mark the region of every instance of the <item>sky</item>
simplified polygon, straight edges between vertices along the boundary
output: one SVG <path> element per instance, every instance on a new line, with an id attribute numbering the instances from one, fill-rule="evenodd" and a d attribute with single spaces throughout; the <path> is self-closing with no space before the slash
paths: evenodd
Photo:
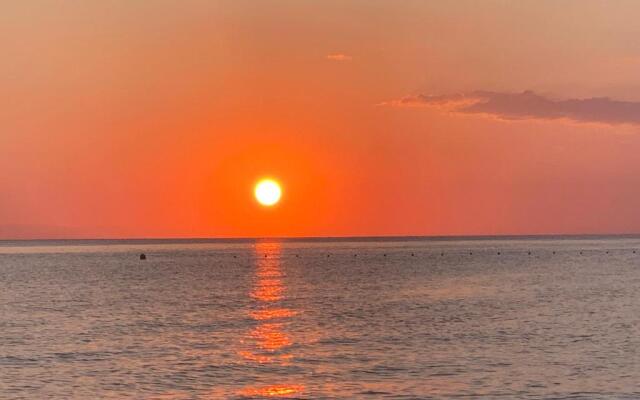
<path id="1" fill-rule="evenodd" d="M 205 237 L 560 234 L 640 233 L 640 4 L 636 1 L 322 1 L 281 0 L 60 2 L 27 0 L 0 4 L 0 239 L 65 238 Z M 260 206 L 253 197 L 253 185 L 262 177 L 277 178 L 283 189 L 282 201 L 273 207 Z"/>

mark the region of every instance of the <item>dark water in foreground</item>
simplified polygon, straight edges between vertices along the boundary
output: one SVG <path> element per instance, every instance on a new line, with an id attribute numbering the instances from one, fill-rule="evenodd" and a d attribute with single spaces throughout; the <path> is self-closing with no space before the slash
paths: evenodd
<path id="1" fill-rule="evenodd" d="M 92 399 L 356 398 L 418 399 L 464 397 L 493 398 L 640 398 L 640 238 L 577 240 L 560 239 L 526 240 L 371 241 L 220 243 L 66 243 L 53 246 L 0 244 L 0 399 Z M 148 254 L 146 262 L 137 259 L 140 251 Z"/>

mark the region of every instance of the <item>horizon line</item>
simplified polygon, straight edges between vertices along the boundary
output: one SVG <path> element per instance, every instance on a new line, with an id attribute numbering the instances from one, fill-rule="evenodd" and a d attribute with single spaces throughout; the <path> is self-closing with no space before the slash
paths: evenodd
<path id="1" fill-rule="evenodd" d="M 118 238 L 108 237 L 102 237 L 80 238 L 76 237 L 58 238 L 1 238 L 0 242 L 32 242 L 39 241 L 43 242 L 88 241 L 162 241 L 166 242 L 173 241 L 179 242 L 196 241 L 242 242 L 263 241 L 318 241 L 325 240 L 329 241 L 354 240 L 368 241 L 385 240 L 454 240 L 458 239 L 477 240 L 486 240 L 506 238 L 538 239 L 553 238 L 614 238 L 618 237 L 629 238 L 640 237 L 640 233 L 545 233 L 543 234 L 478 234 L 450 235 L 347 235 L 325 236 L 258 236 L 236 237 L 122 237 Z"/>

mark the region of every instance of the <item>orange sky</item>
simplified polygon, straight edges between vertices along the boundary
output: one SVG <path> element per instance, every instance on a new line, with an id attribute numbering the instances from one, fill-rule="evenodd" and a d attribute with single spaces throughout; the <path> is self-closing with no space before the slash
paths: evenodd
<path id="1" fill-rule="evenodd" d="M 640 4 L 634 1 L 427 2 L 423 1 L 121 1 L 105 2 L 4 2 L 0 7 L 0 89 L 0 238 L 87 237 L 201 237 L 604 233 L 640 233 L 640 41 Z M 271 209 L 258 206 L 252 196 L 254 182 L 266 175 L 279 178 L 285 191 L 281 204 Z"/>

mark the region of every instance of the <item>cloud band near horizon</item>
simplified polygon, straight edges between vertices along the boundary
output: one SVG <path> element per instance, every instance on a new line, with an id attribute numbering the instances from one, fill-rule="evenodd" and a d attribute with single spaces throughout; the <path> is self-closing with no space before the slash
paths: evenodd
<path id="1" fill-rule="evenodd" d="M 581 99 L 575 99 L 555 100 L 538 94 L 532 91 L 526 91 L 518 93 L 509 93 L 486 91 L 475 91 L 469 93 L 438 95 L 423 95 L 409 96 L 399 100 L 383 103 L 383 105 L 415 107 L 428 107 L 456 113 L 487 115 L 506 120 L 519 120 L 530 119 L 549 120 L 564 119 L 587 123 L 600 123 L 612 125 L 623 124 L 629 124 L 640 125 L 640 102 L 614 100 L 607 97 L 596 97 Z"/>

